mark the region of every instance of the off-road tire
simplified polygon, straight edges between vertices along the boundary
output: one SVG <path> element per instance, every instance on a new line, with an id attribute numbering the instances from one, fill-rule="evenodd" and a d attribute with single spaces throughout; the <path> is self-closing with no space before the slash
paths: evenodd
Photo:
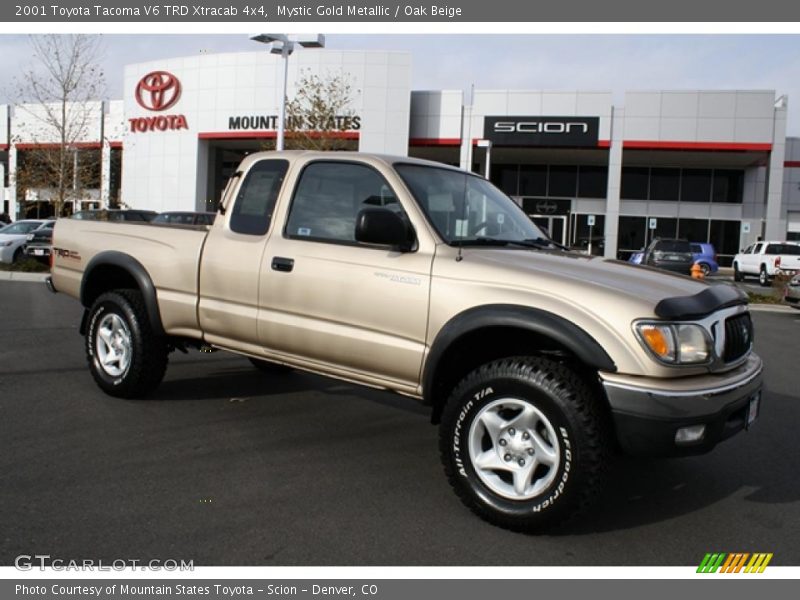
<path id="1" fill-rule="evenodd" d="M 291 372 L 293 369 L 289 366 L 251 357 L 247 357 L 254 367 L 263 372 L 269 374 L 285 374 Z"/>
<path id="2" fill-rule="evenodd" d="M 770 284 L 770 279 L 767 273 L 765 265 L 761 265 L 759 273 L 759 282 L 760 286 L 764 287 L 768 287 Z"/>
<path id="3" fill-rule="evenodd" d="M 99 296 L 90 309 L 85 344 L 87 359 L 90 371 L 97 385 L 108 394 L 117 397 L 131 399 L 143 398 L 155 389 L 163 379 L 168 361 L 168 348 L 164 338 L 155 334 L 149 321 L 141 293 L 135 290 L 124 289 L 105 293 Z M 117 353 L 102 337 L 115 336 L 119 346 L 127 348 L 126 360 L 113 361 Z M 103 356 L 110 358 L 110 364 L 103 365 Z M 103 333 L 97 334 L 102 327 Z"/>
<path id="4" fill-rule="evenodd" d="M 744 280 L 744 277 L 741 271 L 739 270 L 738 263 L 734 263 L 733 266 L 733 270 L 734 272 L 733 277 L 735 282 L 740 282 Z"/>
<path id="5" fill-rule="evenodd" d="M 467 375 L 454 389 L 444 408 L 440 428 L 440 454 L 448 480 L 463 503 L 480 517 L 492 523 L 512 530 L 534 532 L 551 527 L 580 512 L 597 496 L 610 454 L 608 418 L 594 392 L 571 368 L 551 360 L 535 357 L 514 357 L 487 363 Z M 508 435 L 531 437 L 534 429 L 511 430 L 508 424 L 522 423 L 511 411 L 504 415 L 506 403 L 540 415 L 551 425 L 549 431 L 555 431 L 555 441 L 541 436 L 560 457 L 538 480 L 545 486 L 537 492 L 536 486 L 514 498 L 491 488 L 501 486 L 511 487 L 512 496 L 516 493 L 516 475 L 474 466 L 472 455 L 481 452 L 485 456 L 500 448 L 518 450 L 517 458 L 505 464 L 513 466 L 516 461 L 540 456 L 539 449 L 532 451 L 521 446 L 523 437 L 509 439 Z M 492 423 L 505 422 L 496 441 L 483 422 L 489 416 Z M 507 461 L 509 454 L 491 459 L 498 462 Z M 539 466 L 529 478 L 532 482 L 543 467 Z M 506 436 L 506 445 L 499 441 L 501 436 Z M 556 470 L 552 481 L 550 469 Z"/>

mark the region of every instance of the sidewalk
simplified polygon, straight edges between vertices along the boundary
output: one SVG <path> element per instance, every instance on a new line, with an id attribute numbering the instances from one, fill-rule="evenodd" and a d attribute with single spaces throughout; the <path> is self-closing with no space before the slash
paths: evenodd
<path id="1" fill-rule="evenodd" d="M 44 282 L 49 273 L 45 272 L 41 273 L 19 272 L 11 271 L 0 271 L 0 281 L 11 281 L 34 282 Z"/>

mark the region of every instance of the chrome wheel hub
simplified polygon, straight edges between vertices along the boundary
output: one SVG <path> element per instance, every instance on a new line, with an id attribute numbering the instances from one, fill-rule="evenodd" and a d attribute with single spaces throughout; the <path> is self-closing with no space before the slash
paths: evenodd
<path id="1" fill-rule="evenodd" d="M 468 435 L 469 456 L 476 473 L 482 482 L 491 490 L 501 496 L 513 500 L 527 500 L 543 492 L 555 479 L 562 458 L 555 430 L 548 418 L 536 407 L 527 402 L 512 398 L 504 398 L 493 401 L 480 410 L 471 424 Z"/>
<path id="2" fill-rule="evenodd" d="M 96 355 L 103 370 L 111 377 L 118 377 L 125 374 L 130 366 L 132 351 L 131 337 L 129 329 L 121 317 L 110 312 L 101 319 L 96 331 L 95 340 Z"/>

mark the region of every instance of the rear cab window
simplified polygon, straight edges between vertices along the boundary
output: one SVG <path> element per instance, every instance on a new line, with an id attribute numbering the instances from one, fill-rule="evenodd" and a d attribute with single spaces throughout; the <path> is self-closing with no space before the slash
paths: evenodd
<path id="1" fill-rule="evenodd" d="M 248 235 L 264 235 L 268 231 L 277 199 L 289 165 L 288 161 L 280 159 L 266 159 L 254 163 L 246 174 L 235 199 L 229 222 L 229 226 L 232 231 Z"/>

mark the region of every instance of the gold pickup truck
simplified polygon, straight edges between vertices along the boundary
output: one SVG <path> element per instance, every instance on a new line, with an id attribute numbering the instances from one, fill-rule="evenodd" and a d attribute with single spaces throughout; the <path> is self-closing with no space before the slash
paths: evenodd
<path id="1" fill-rule="evenodd" d="M 147 396 L 162 380 L 171 350 L 210 347 L 246 355 L 257 367 L 273 372 L 292 367 L 411 396 L 432 407 L 432 422 L 440 424 L 440 451 L 447 477 L 462 501 L 482 518 L 516 530 L 539 530 L 575 513 L 596 495 L 606 461 L 615 449 L 641 454 L 681 455 L 705 452 L 751 424 L 760 410 L 762 362 L 752 350 L 753 330 L 744 294 L 730 285 L 711 286 L 683 276 L 567 251 L 544 235 L 512 200 L 478 176 L 442 164 L 405 158 L 349 153 L 257 153 L 247 157 L 226 187 L 214 226 L 198 228 L 61 219 L 55 228 L 51 289 L 76 297 L 86 308 L 81 326 L 90 372 L 104 392 L 127 399 Z"/>

